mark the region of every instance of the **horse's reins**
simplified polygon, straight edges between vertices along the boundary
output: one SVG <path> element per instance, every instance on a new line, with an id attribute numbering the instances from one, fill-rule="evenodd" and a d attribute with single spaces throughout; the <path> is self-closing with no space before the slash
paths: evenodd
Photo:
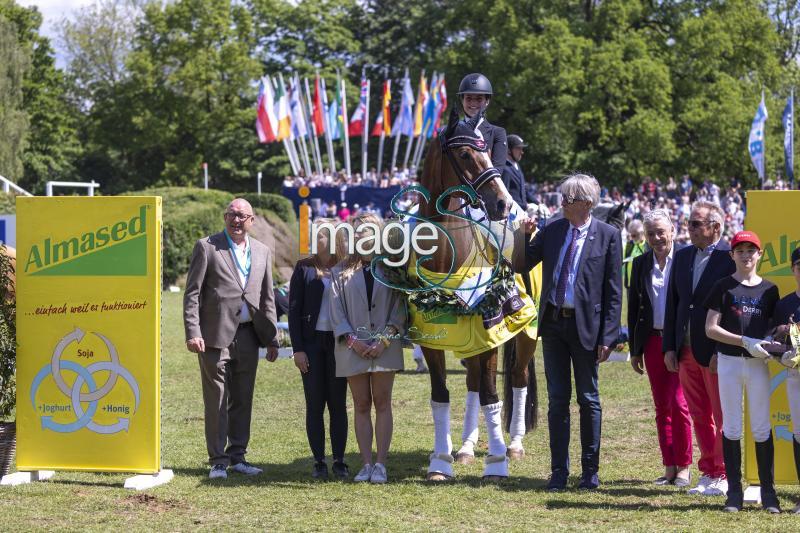
<path id="1" fill-rule="evenodd" d="M 481 187 L 492 180 L 501 177 L 501 172 L 494 167 L 489 167 L 473 179 L 469 178 L 452 153 L 451 149 L 466 146 L 476 151 L 485 153 L 487 149 L 486 143 L 482 138 L 463 135 L 456 136 L 449 139 L 444 135 L 439 135 L 440 145 L 459 181 L 473 191 L 475 200 L 471 202 L 464 202 L 459 209 L 468 206 L 481 209 L 488 219 L 488 212 L 482 198 L 478 192 Z M 498 254 L 501 259 L 504 257 L 502 253 L 506 239 L 508 219 L 503 223 L 503 236 L 499 247 Z M 482 249 L 481 254 L 488 260 L 484 254 Z"/>

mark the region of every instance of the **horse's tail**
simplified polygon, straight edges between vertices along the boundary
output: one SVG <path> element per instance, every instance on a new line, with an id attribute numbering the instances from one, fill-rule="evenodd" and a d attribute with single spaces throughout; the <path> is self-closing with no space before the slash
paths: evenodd
<path id="1" fill-rule="evenodd" d="M 503 424 L 506 432 L 510 432 L 513 406 L 513 370 L 516 360 L 516 343 L 514 338 L 504 343 L 503 354 L 503 393 L 504 397 Z M 525 411 L 525 427 L 526 433 L 536 428 L 538 424 L 538 392 L 534 357 L 530 358 L 528 365 L 528 378 Z"/>

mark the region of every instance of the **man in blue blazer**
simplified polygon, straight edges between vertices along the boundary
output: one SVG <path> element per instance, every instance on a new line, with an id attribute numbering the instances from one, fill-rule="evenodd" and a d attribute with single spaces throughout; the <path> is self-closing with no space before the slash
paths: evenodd
<path id="1" fill-rule="evenodd" d="M 701 475 L 698 485 L 690 490 L 690 494 L 718 496 L 728 492 L 722 448 L 722 415 L 716 369 L 716 343 L 705 335 L 706 310 L 704 302 L 716 281 L 732 274 L 735 270 L 735 265 L 729 253 L 731 247 L 721 240 L 725 215 L 718 204 L 700 200 L 693 204 L 689 219 L 689 231 L 692 245 L 676 252 L 671 270 L 665 315 L 663 345 L 665 364 L 668 370 L 678 373 L 693 423 L 697 443 L 701 453 L 698 465 Z"/>
<path id="2" fill-rule="evenodd" d="M 582 475 L 578 487 L 584 489 L 596 489 L 599 485 L 598 473 L 602 415 L 598 387 L 598 364 L 606 360 L 619 334 L 622 299 L 621 267 L 622 263 L 621 237 L 617 229 L 591 216 L 591 211 L 599 201 L 600 188 L 596 178 L 583 174 L 574 174 L 565 178 L 561 184 L 563 218 L 554 221 L 530 239 L 535 223 L 527 219 L 523 225 L 526 234 L 524 260 L 515 254 L 515 271 L 526 272 L 543 261 L 542 287 L 539 318 L 549 399 L 548 418 L 552 471 L 547 490 L 558 491 L 565 489 L 569 472 L 569 460 L 571 380 L 570 367 L 574 372 L 577 400 L 580 408 L 581 460 Z"/>

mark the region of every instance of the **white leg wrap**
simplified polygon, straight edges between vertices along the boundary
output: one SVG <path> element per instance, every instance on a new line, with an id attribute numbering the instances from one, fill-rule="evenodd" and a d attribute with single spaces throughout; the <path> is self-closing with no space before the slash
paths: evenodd
<path id="1" fill-rule="evenodd" d="M 504 439 L 501 421 L 502 402 L 496 402 L 498 403 L 482 406 L 482 409 L 486 420 L 489 455 L 500 456 L 505 457 L 507 449 Z"/>
<path id="2" fill-rule="evenodd" d="M 450 478 L 454 478 L 453 466 L 452 468 L 453 458 L 451 454 L 440 454 L 432 453 L 430 456 L 430 462 L 428 470 L 428 473 L 441 474 Z"/>
<path id="3" fill-rule="evenodd" d="M 484 461 L 485 464 L 483 474 L 484 477 L 488 476 L 509 477 L 509 463 L 508 459 L 505 455 L 501 456 L 492 455 L 488 455 Z"/>
<path id="4" fill-rule="evenodd" d="M 466 444 L 469 440 L 473 447 L 478 442 L 479 432 L 478 425 L 480 409 L 480 402 L 478 392 L 474 392 L 468 391 L 466 397 L 466 405 L 464 419 L 464 426 L 462 434 L 462 442 Z"/>
<path id="5" fill-rule="evenodd" d="M 450 455 L 452 452 L 452 443 L 450 429 L 450 404 L 431 401 L 431 407 L 434 423 L 434 429 L 435 433 L 434 440 L 434 454 L 443 454 Z"/>
<path id="6" fill-rule="evenodd" d="M 522 449 L 522 440 L 525 434 L 525 405 L 527 397 L 527 387 L 523 387 L 517 388 L 512 388 L 513 394 L 513 398 L 512 415 L 510 427 L 510 443 L 509 447 L 517 449 Z"/>

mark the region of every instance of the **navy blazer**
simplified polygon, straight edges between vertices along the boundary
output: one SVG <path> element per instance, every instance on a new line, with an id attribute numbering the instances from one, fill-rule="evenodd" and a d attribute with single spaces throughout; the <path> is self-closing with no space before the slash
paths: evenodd
<path id="1" fill-rule="evenodd" d="M 688 327 L 690 332 L 691 348 L 696 361 L 701 365 L 708 367 L 717 343 L 706 336 L 705 329 L 707 310 L 704 306 L 704 301 L 716 281 L 735 273 L 735 264 L 730 256 L 730 245 L 720 240 L 718 245 L 711 255 L 696 288 L 692 290 L 694 260 L 698 249 L 694 246 L 689 246 L 675 253 L 673 264 L 671 269 L 665 316 L 663 351 L 675 351 L 680 355 Z"/>
<path id="2" fill-rule="evenodd" d="M 507 159 L 508 151 L 506 130 L 501 127 L 492 125 L 484 118 L 478 128 L 482 135 L 485 142 L 491 153 L 491 158 L 493 166 L 501 171 Z"/>
<path id="3" fill-rule="evenodd" d="M 643 254 L 633 259 L 631 273 L 630 284 L 628 291 L 628 311 L 627 316 L 630 352 L 631 356 L 642 356 L 650 332 L 653 328 L 653 309 L 649 291 L 649 285 L 654 264 L 654 251 L 650 249 Z M 679 250 L 683 249 L 685 245 L 673 242 L 673 258 L 670 274 L 675 264 L 675 256 Z M 664 289 L 669 291 L 669 277 Z"/>
<path id="4" fill-rule="evenodd" d="M 622 252 L 620 231 L 592 216 L 579 261 L 574 289 L 576 314 L 575 318 L 581 343 L 586 350 L 595 351 L 598 345 L 611 346 L 618 340 L 621 317 L 622 295 Z M 563 218 L 546 225 L 533 239 L 526 244 L 524 272 L 529 272 L 538 262 L 543 264 L 540 312 L 546 312 L 548 298 L 552 289 L 554 274 L 559 258 L 561 248 L 566 240 L 570 222 Z"/>
<path id="5" fill-rule="evenodd" d="M 515 168 L 514 164 L 511 160 L 506 160 L 505 164 L 502 168 L 502 180 L 511 197 L 522 209 L 526 209 L 527 200 L 525 179 L 520 168 Z"/>
<path id="6" fill-rule="evenodd" d="M 324 285 L 322 279 L 317 277 L 317 272 L 313 262 L 309 257 L 297 262 L 290 281 L 288 323 L 292 347 L 295 352 L 306 351 L 306 344 L 314 338 L 324 290 Z"/>

